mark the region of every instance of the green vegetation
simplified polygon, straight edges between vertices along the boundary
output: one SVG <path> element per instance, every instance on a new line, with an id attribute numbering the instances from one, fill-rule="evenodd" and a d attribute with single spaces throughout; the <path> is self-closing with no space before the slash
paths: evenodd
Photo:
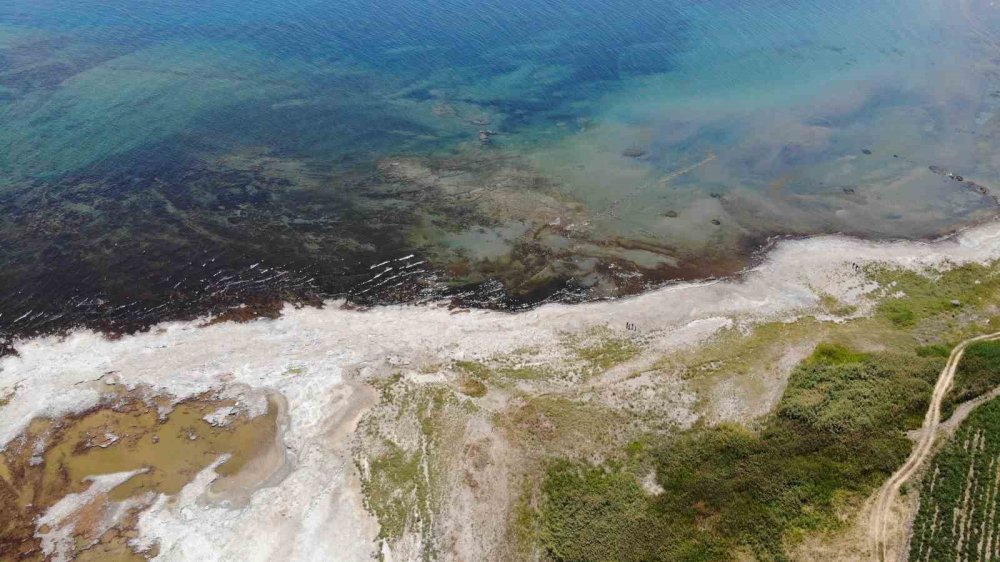
<path id="1" fill-rule="evenodd" d="M 555 560 L 713 560 L 729 558 L 736 551 L 746 551 L 762 559 L 784 560 L 784 545 L 797 531 L 836 527 L 836 506 L 871 493 L 905 458 L 911 447 L 903 432 L 919 425 L 934 381 L 944 362 L 940 357 L 920 357 L 910 354 L 861 354 L 839 346 L 822 346 L 795 370 L 775 414 L 764 420 L 758 432 L 731 424 L 687 431 L 665 442 L 648 442 L 632 448 L 628 461 L 595 467 L 584 463 L 554 462 L 547 471 L 542 486 L 541 526 L 544 551 Z M 651 497 L 639 486 L 637 474 L 655 468 L 657 482 L 666 492 Z"/>
<path id="2" fill-rule="evenodd" d="M 517 560 L 527 560 L 532 558 L 536 547 L 540 542 L 539 518 L 537 514 L 537 507 L 532 500 L 537 497 L 530 480 L 526 479 L 522 483 L 522 491 L 518 496 L 512 511 L 510 523 L 508 527 L 511 546 Z"/>
<path id="3" fill-rule="evenodd" d="M 877 308 L 878 313 L 900 328 L 913 327 L 918 321 L 943 313 L 952 313 L 970 306 L 980 306 L 994 299 L 1000 289 L 1000 280 L 995 265 L 966 264 L 943 271 L 930 271 L 922 273 L 909 270 L 874 267 L 868 269 L 869 277 L 881 285 L 882 289 L 879 295 L 882 299 Z"/>
<path id="4" fill-rule="evenodd" d="M 956 371 L 952 387 L 942 406 L 943 415 L 947 418 L 958 404 L 986 393 L 1000 385 L 1000 342 L 980 342 L 968 346 Z"/>
<path id="5" fill-rule="evenodd" d="M 684 515 L 662 510 L 658 503 L 650 500 L 632 472 L 615 467 L 590 467 L 565 461 L 555 463 L 548 469 L 542 490 L 545 500 L 542 507 L 543 539 L 548 555 L 554 560 L 604 560 L 611 561 L 704 559 L 711 555 L 719 558 L 724 551 L 684 520 Z"/>
<path id="6" fill-rule="evenodd" d="M 857 307 L 843 303 L 833 296 L 828 294 L 822 294 L 820 297 L 820 306 L 829 314 L 835 316 L 849 316 L 857 312 Z"/>
<path id="7" fill-rule="evenodd" d="M 954 346 L 942 344 L 932 344 L 934 345 L 921 346 L 916 348 L 917 355 L 921 357 L 931 357 L 935 356 L 939 357 L 948 358 L 949 357 Z"/>
<path id="8" fill-rule="evenodd" d="M 465 395 L 475 398 L 479 398 L 485 396 L 488 390 L 486 385 L 480 380 L 473 378 L 465 378 L 458 382 L 458 390 Z"/>
<path id="9" fill-rule="evenodd" d="M 663 357 L 656 366 L 661 369 L 682 371 L 684 377 L 691 380 L 707 375 L 735 376 L 772 368 L 789 346 L 803 343 L 825 331 L 825 326 L 811 318 L 803 318 L 793 322 L 772 322 L 754 325 L 747 331 L 736 326 L 720 330 L 708 343 L 687 352 L 683 351 Z"/>
<path id="10" fill-rule="evenodd" d="M 826 341 L 795 369 L 777 409 L 752 430 L 730 424 L 692 429 L 670 439 L 648 438 L 598 466 L 582 461 L 553 461 L 543 475 L 538 515 L 543 551 L 553 560 L 711 560 L 733 558 L 743 554 L 766 560 L 786 559 L 785 548 L 809 531 L 834 529 L 842 523 L 836 515 L 869 495 L 901 464 L 913 446 L 903 432 L 920 426 L 933 385 L 955 341 L 982 331 L 1000 289 L 997 267 L 969 264 L 946 271 L 873 268 L 867 273 L 882 286 L 872 297 L 878 299 L 874 316 L 836 325 L 803 319 L 794 323 L 757 325 L 749 334 L 733 329 L 692 354 L 663 359 L 660 368 L 682 368 L 689 381 L 720 373 L 732 376 L 773 365 L 791 342 Z M 972 361 L 960 369 L 953 396 L 956 403 L 1000 385 L 1000 344 L 970 347 Z M 663 494 L 650 495 L 639 482 L 652 471 Z M 863 354 L 852 347 L 873 342 L 894 351 Z M 823 300 L 823 308 L 851 314 L 832 299 Z"/>
<path id="11" fill-rule="evenodd" d="M 585 362 L 593 373 L 604 371 L 614 366 L 627 361 L 636 356 L 640 350 L 639 345 L 631 339 L 617 336 L 608 328 L 594 329 L 581 338 L 572 338 L 568 343 L 579 359 Z"/>
<path id="12" fill-rule="evenodd" d="M 491 359 L 490 364 L 474 361 L 455 361 L 455 367 L 464 373 L 483 381 L 490 381 L 502 384 L 514 380 L 539 380 L 551 377 L 555 374 L 554 370 L 545 366 L 533 365 L 513 362 L 510 357 Z"/>
<path id="13" fill-rule="evenodd" d="M 394 376 L 381 381 L 380 391 L 391 401 L 383 401 L 359 422 L 360 435 L 368 454 L 356 460 L 366 507 L 378 520 L 380 526 L 379 539 L 391 541 L 409 534 L 421 535 L 421 557 L 425 560 L 436 559 L 435 545 L 429 538 L 433 536 L 434 510 L 440 502 L 442 483 L 441 457 L 449 445 L 457 442 L 455 428 L 449 421 L 466 407 L 466 402 L 457 400 L 451 392 L 441 387 L 410 387 L 404 379 Z"/>
<path id="14" fill-rule="evenodd" d="M 386 452 L 372 459 L 369 467 L 371 478 L 363 481 L 363 489 L 368 503 L 368 507 L 378 518 L 381 538 L 399 538 L 408 529 L 415 528 L 419 524 L 414 519 L 424 511 L 423 500 L 426 496 L 425 480 L 420 473 L 420 452 L 408 453 L 390 441 L 385 441 Z"/>
<path id="15" fill-rule="evenodd" d="M 513 367 L 502 367 L 498 370 L 500 375 L 507 378 L 517 380 L 540 380 L 553 377 L 555 371 L 545 366 L 529 365 L 521 365 Z"/>
<path id="16" fill-rule="evenodd" d="M 1000 544 L 1000 517 L 996 516 L 995 509 L 1000 483 L 998 464 L 1000 460 L 1000 399 L 994 399 L 973 411 L 944 449 L 938 454 L 925 474 L 921 486 L 920 507 L 914 522 L 910 553 L 910 560 L 965 560 L 971 562 L 994 559 L 996 550 Z"/>
<path id="17" fill-rule="evenodd" d="M 528 399 L 498 417 L 497 422 L 506 428 L 513 437 L 524 444 L 531 450 L 548 454 L 560 454 L 580 458 L 616 449 L 629 440 L 625 433 L 626 418 L 620 411 L 594 403 L 584 403 L 557 396 L 540 396 Z"/>
<path id="18" fill-rule="evenodd" d="M 817 364 L 840 365 L 863 362 L 865 355 L 861 353 L 855 352 L 843 345 L 837 344 L 822 343 L 818 345 L 813 354 L 809 360 L 809 364 Z"/>
<path id="19" fill-rule="evenodd" d="M 455 367 L 467 374 L 482 379 L 488 379 L 492 374 L 492 370 L 484 364 L 479 362 L 463 360 L 463 361 L 455 361 Z"/>

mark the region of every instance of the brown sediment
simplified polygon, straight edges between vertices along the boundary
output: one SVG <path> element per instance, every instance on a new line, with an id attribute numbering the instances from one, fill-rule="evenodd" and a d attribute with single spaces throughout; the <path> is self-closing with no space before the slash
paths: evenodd
<path id="1" fill-rule="evenodd" d="M 628 250 L 641 250 L 653 253 L 676 258 L 678 254 L 678 248 L 670 244 L 654 242 L 648 240 L 630 239 L 618 237 L 612 239 L 603 241 L 597 241 L 594 243 L 605 246 L 611 246 Z"/>
<path id="2" fill-rule="evenodd" d="M 733 276 L 746 269 L 752 262 L 755 250 L 765 243 L 762 237 L 744 237 L 734 252 L 711 255 L 704 255 L 693 258 L 656 244 L 639 242 L 637 245 L 634 240 L 613 241 L 613 245 L 626 249 L 638 249 L 676 259 L 675 263 L 666 263 L 653 267 L 644 267 L 622 258 L 610 257 L 599 261 L 598 271 L 614 281 L 616 287 L 621 295 L 631 295 L 672 282 L 703 280 Z"/>
<path id="3" fill-rule="evenodd" d="M 222 475 L 214 481 L 207 490 L 206 499 L 225 502 L 230 505 L 246 505 L 254 492 L 262 488 L 275 485 L 291 472 L 292 467 L 287 456 L 283 436 L 288 424 L 288 402 L 280 393 L 268 396 L 270 410 L 275 411 L 275 428 L 273 439 L 267 442 L 263 442 L 259 449 L 247 458 L 239 469 L 234 473 Z"/>
<path id="4" fill-rule="evenodd" d="M 232 308 L 226 309 L 205 322 L 201 326 L 208 326 L 226 322 L 244 323 L 262 318 L 274 319 L 279 317 L 285 304 L 283 300 L 274 296 L 266 296 L 252 295 L 246 302 Z M 314 298 L 310 300 L 309 304 L 317 307 L 322 306 L 322 301 Z"/>
<path id="5" fill-rule="evenodd" d="M 331 405 L 336 413 L 330 417 L 327 423 L 325 436 L 331 446 L 340 446 L 353 434 L 362 415 L 378 402 L 378 394 L 372 386 L 353 378 L 345 378 L 344 383 L 337 391 Z"/>
<path id="6" fill-rule="evenodd" d="M 7 515 L 0 524 L 0 559 L 41 558 L 41 534 L 49 529 L 36 529 L 36 521 L 65 496 L 84 492 L 93 485 L 87 478 L 120 472 L 140 471 L 106 493 L 100 493 L 75 510 L 73 514 L 59 523 L 60 527 L 71 525 L 76 554 L 95 549 L 90 555 L 102 559 L 130 559 L 134 554 L 128 545 L 138 513 L 160 494 L 175 495 L 200 472 L 225 454 L 229 458 L 215 470 L 223 477 L 236 475 L 276 441 L 278 404 L 271 398 L 265 414 L 254 416 L 236 400 L 204 395 L 175 402 L 170 396 L 150 396 L 143 388 L 131 392 L 112 386 L 99 404 L 83 412 L 59 418 L 37 418 L 0 453 L 0 508 Z M 223 423 L 213 425 L 202 418 L 224 407 L 232 410 Z"/>

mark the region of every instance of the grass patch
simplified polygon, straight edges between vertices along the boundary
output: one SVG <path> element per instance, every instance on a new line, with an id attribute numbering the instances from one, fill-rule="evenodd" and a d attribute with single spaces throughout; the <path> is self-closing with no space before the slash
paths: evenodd
<path id="1" fill-rule="evenodd" d="M 482 363 L 474 361 L 455 361 L 455 367 L 461 371 L 469 375 L 483 379 L 487 379 L 491 377 L 492 371 L 489 367 Z"/>
<path id="2" fill-rule="evenodd" d="M 369 509 L 376 515 L 380 525 L 379 538 L 400 538 L 406 530 L 417 526 L 416 520 L 423 511 L 422 500 L 426 495 L 424 488 L 424 480 L 420 473 L 420 452 L 408 452 L 387 440 L 384 444 L 385 451 L 380 455 L 371 459 L 369 466 L 371 477 L 363 482 L 363 489 Z"/>
<path id="3" fill-rule="evenodd" d="M 522 365 L 514 367 L 502 367 L 498 369 L 499 375 L 509 379 L 530 381 L 531 380 L 542 380 L 554 377 L 557 374 L 550 368 L 539 365 Z"/>
<path id="4" fill-rule="evenodd" d="M 804 318 L 791 323 L 773 322 L 755 325 L 748 333 L 737 327 L 723 329 L 708 343 L 690 352 L 683 352 L 666 356 L 655 365 L 660 369 L 681 371 L 685 379 L 694 379 L 706 375 L 734 376 L 772 368 L 789 347 L 826 331 L 826 326 L 811 318 Z"/>
<path id="5" fill-rule="evenodd" d="M 845 346 L 839 344 L 821 343 L 816 348 L 807 361 L 811 364 L 843 365 L 851 363 L 859 363 L 863 362 L 865 358 L 865 354 L 856 352 Z"/>
<path id="6" fill-rule="evenodd" d="M 1000 278 L 997 274 L 996 264 L 984 265 L 974 263 L 961 265 L 944 271 L 932 270 L 921 272 L 903 269 L 872 267 L 867 270 L 868 276 L 883 287 L 877 296 L 882 298 L 875 311 L 900 328 L 912 327 L 920 321 L 929 317 L 945 313 L 953 313 L 966 307 L 978 307 L 995 300 L 1000 287 Z"/>
<path id="7" fill-rule="evenodd" d="M 541 511 L 544 522 L 542 537 L 548 556 L 556 560 L 622 561 L 704 559 L 713 554 L 719 558 L 723 553 L 692 526 L 672 524 L 675 515 L 662 511 L 646 494 L 632 473 L 619 467 L 593 467 L 561 460 L 549 467 L 542 486 L 543 502 Z"/>
<path id="8" fill-rule="evenodd" d="M 568 343 L 572 350 L 578 358 L 587 364 L 591 371 L 600 372 L 627 361 L 635 357 L 640 352 L 640 346 L 633 340 L 615 335 L 609 328 L 594 329 L 582 337 L 574 337 Z"/>
<path id="9" fill-rule="evenodd" d="M 556 396 L 539 396 L 525 401 L 498 415 L 498 422 L 504 425 L 512 434 L 513 440 L 523 443 L 526 449 L 546 455 L 563 455 L 581 458 L 587 455 L 600 454 L 605 451 L 617 451 L 628 439 L 623 433 L 627 419 L 621 412 L 596 404 L 580 402 Z"/>
<path id="10" fill-rule="evenodd" d="M 933 345 L 920 346 L 915 349 L 916 354 L 920 357 L 938 357 L 947 358 L 949 357 L 954 346 L 942 344 L 931 344 Z"/>
<path id="11" fill-rule="evenodd" d="M 904 460 L 911 447 L 903 432 L 919 425 L 935 379 L 944 361 L 939 357 L 892 354 L 863 354 L 835 346 L 823 346 L 795 370 L 775 414 L 765 419 L 757 432 L 733 424 L 690 430 L 668 440 L 645 444 L 632 453 L 643 457 L 642 465 L 656 467 L 657 482 L 666 492 L 651 498 L 641 490 L 633 464 L 592 466 L 582 463 L 555 463 L 549 468 L 543 481 L 542 535 L 547 553 L 555 560 L 719 560 L 741 549 L 763 559 L 783 560 L 785 541 L 803 531 L 837 526 L 836 507 L 847 496 L 864 496 L 876 488 Z"/>
<path id="12" fill-rule="evenodd" d="M 439 507 L 442 495 L 444 465 L 454 452 L 453 447 L 464 426 L 453 420 L 461 420 L 468 402 L 457 399 L 452 392 L 443 387 L 411 387 L 403 380 L 397 380 L 392 389 L 393 402 L 382 402 L 361 420 L 358 432 L 365 454 L 354 459 L 360 474 L 365 506 L 378 520 L 380 528 L 378 538 L 391 544 L 398 539 L 415 535 L 420 537 L 420 559 L 430 560 L 436 557 L 436 545 L 431 539 L 435 531 L 434 510 Z"/>
<path id="13" fill-rule="evenodd" d="M 490 381 L 502 384 L 506 382 L 540 380 L 551 378 L 558 374 L 549 366 L 517 363 L 509 357 L 490 360 L 490 364 L 474 361 L 456 361 L 454 365 L 459 370 L 465 374 L 476 378 L 482 381 Z"/>
<path id="14" fill-rule="evenodd" d="M 479 398 L 485 396 L 487 393 L 487 386 L 480 380 L 473 378 L 464 378 L 458 382 L 458 389 L 461 393 L 474 398 Z"/>
<path id="15" fill-rule="evenodd" d="M 526 477 L 522 483 L 522 489 L 513 507 L 510 523 L 508 527 L 511 546 L 515 559 L 520 560 L 530 560 L 536 558 L 537 547 L 541 542 L 541 530 L 539 526 L 540 519 L 537 504 L 538 492 L 532 479 Z"/>
<path id="16" fill-rule="evenodd" d="M 957 367 L 952 387 L 942 404 L 942 412 L 944 417 L 950 416 L 956 406 L 961 403 L 986 393 L 1000 385 L 1000 342 L 980 342 L 969 345 L 966 349 L 961 361 Z"/>
<path id="17" fill-rule="evenodd" d="M 857 312 L 857 308 L 856 306 L 844 303 L 832 295 L 826 294 L 821 294 L 819 299 L 821 308 L 830 315 L 837 316 L 849 316 Z"/>

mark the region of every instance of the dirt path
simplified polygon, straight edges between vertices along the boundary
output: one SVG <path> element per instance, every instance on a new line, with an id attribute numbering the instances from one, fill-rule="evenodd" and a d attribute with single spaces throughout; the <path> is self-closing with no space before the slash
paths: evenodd
<path id="1" fill-rule="evenodd" d="M 887 529 L 890 509 L 898 494 L 901 486 L 914 474 L 931 453 L 940 421 L 940 409 L 942 401 L 950 388 L 957 368 L 966 348 L 973 343 L 1000 339 L 1000 332 L 967 339 L 956 346 L 952 351 L 947 362 L 938 379 L 922 426 L 918 443 L 903 466 L 895 472 L 876 494 L 869 526 L 869 535 L 872 539 L 874 559 L 880 562 L 886 561 L 886 542 L 890 537 Z"/>

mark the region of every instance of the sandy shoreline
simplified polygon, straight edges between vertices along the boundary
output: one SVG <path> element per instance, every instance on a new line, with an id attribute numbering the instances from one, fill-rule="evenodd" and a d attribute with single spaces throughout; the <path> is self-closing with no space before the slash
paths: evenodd
<path id="1" fill-rule="evenodd" d="M 213 474 L 208 468 L 173 501 L 159 500 L 139 519 L 140 542 L 160 544 L 160 560 L 265 560 L 275 558 L 306 560 L 333 552 L 345 560 L 369 558 L 375 545 L 378 523 L 365 511 L 347 437 L 373 398 L 372 390 L 354 383 L 362 375 L 379 372 L 413 373 L 422 364 L 489 357 L 529 346 L 555 350 L 566 333 L 578 333 L 601 325 L 622 332 L 629 321 L 649 340 L 649 352 L 662 353 L 700 343 L 735 322 L 793 319 L 802 314 L 815 314 L 824 295 L 864 308 L 866 292 L 873 288 L 853 265 L 880 263 L 911 268 L 1000 259 L 1000 222 L 977 226 L 949 238 L 931 242 L 872 242 L 836 236 L 780 241 L 761 263 L 737 279 L 673 285 L 634 297 L 574 305 L 550 304 L 516 314 L 483 310 L 455 314 L 444 306 L 385 306 L 361 312 L 341 308 L 338 300 L 323 308 L 286 309 L 279 319 L 203 326 L 203 321 L 164 323 L 147 332 L 112 340 L 90 331 L 76 331 L 64 337 L 50 336 L 17 342 L 20 355 L 0 359 L 0 397 L 13 393 L 0 411 L 0 443 L 7 444 L 36 416 L 58 416 L 92 407 L 100 395 L 91 383 L 110 373 L 118 383 L 131 387 L 143 385 L 180 398 L 239 385 L 280 394 L 287 403 L 288 424 L 283 437 L 289 469 L 282 480 L 255 491 L 242 506 L 230 507 L 206 501 Z"/>

